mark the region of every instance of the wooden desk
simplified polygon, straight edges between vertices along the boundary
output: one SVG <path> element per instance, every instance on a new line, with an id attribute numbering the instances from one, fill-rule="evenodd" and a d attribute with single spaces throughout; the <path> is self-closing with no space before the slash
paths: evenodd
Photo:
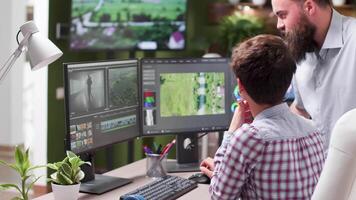
<path id="1" fill-rule="evenodd" d="M 107 200 L 119 199 L 120 196 L 129 192 L 137 188 L 138 187 L 143 185 L 152 181 L 152 179 L 145 176 L 146 168 L 146 159 L 140 160 L 107 173 L 105 174 L 107 175 L 120 177 L 133 179 L 133 182 L 129 184 L 106 193 L 99 195 L 95 195 L 80 193 L 78 199 L 81 200 L 87 199 L 88 200 L 104 200 L 109 199 Z M 202 200 L 207 199 L 211 199 L 208 191 L 209 185 L 199 184 L 197 188 L 187 193 L 179 198 L 181 200 L 185 200 L 198 199 Z M 34 199 L 35 200 L 50 200 L 54 199 L 53 193 L 50 193 Z M 187 173 L 175 173 L 170 175 L 174 175 L 187 178 L 191 175 L 197 172 L 189 172 Z"/>

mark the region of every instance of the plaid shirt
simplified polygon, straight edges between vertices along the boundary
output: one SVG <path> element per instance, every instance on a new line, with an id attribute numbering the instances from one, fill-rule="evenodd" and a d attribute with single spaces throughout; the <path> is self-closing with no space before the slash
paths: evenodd
<path id="1" fill-rule="evenodd" d="M 323 139 L 317 130 L 305 119 L 290 112 L 287 104 L 281 104 L 267 109 L 257 115 L 251 124 L 245 124 L 234 133 L 225 133 L 224 139 L 222 144 L 216 153 L 214 160 L 215 168 L 209 189 L 212 199 L 282 199 L 310 199 L 316 185 L 322 169 L 324 161 L 323 146 Z"/>

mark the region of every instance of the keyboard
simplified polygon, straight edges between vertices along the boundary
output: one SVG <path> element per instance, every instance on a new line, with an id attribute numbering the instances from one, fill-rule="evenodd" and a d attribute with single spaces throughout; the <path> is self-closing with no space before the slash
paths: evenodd
<path id="1" fill-rule="evenodd" d="M 120 200 L 124 200 L 125 198 L 129 199 L 133 199 L 131 198 L 126 198 L 133 195 L 138 195 L 142 196 L 145 200 L 173 200 L 194 189 L 197 187 L 197 183 L 193 181 L 183 178 L 175 176 L 170 176 L 168 175 L 162 178 L 158 178 L 152 182 L 145 185 L 139 188 L 120 197 Z"/>

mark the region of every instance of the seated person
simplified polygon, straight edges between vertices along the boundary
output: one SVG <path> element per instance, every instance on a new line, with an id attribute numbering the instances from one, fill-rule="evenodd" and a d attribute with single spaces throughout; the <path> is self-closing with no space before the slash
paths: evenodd
<path id="1" fill-rule="evenodd" d="M 308 120 L 292 113 L 287 104 L 282 102 L 283 97 L 291 82 L 292 77 L 296 69 L 295 62 L 281 38 L 270 35 L 260 35 L 242 43 L 233 50 L 232 61 L 232 67 L 237 79 L 241 97 L 243 101 L 239 102 L 239 107 L 235 112 L 229 128 L 225 133 L 223 141 L 216 153 L 214 159 L 208 158 L 201 163 L 201 171 L 211 177 L 210 192 L 213 199 L 310 199 L 316 185 L 324 163 L 323 142 L 321 135 Z M 254 118 L 251 124 L 244 123 L 248 111 Z"/>

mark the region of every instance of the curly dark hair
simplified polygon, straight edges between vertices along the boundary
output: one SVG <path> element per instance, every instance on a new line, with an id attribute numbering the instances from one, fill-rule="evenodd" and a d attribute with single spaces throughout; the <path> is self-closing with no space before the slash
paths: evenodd
<path id="1" fill-rule="evenodd" d="M 291 82 L 294 73 L 296 69 L 296 64 L 285 43 L 280 37 L 272 35 L 259 35 L 243 42 L 237 45 L 233 50 L 231 66 L 236 76 L 244 86 L 248 94 L 256 103 L 274 105 L 282 102 L 284 96 Z"/>

